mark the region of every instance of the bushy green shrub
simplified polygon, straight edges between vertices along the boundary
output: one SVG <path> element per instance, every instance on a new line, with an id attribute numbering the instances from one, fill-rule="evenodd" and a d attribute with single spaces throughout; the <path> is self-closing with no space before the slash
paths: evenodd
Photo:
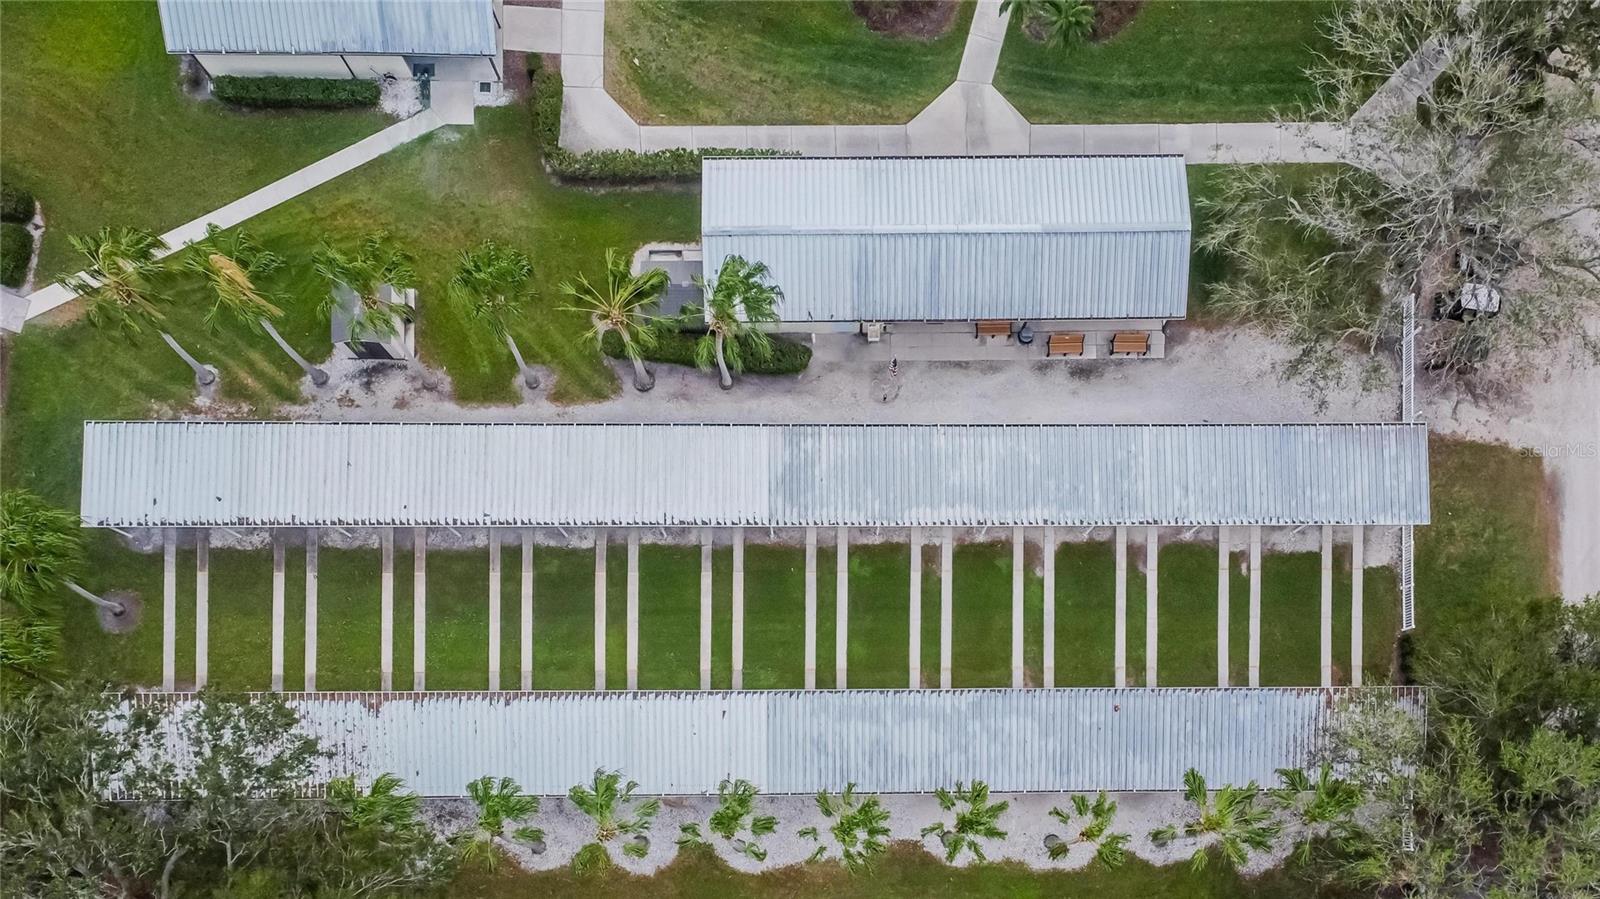
<path id="1" fill-rule="evenodd" d="M 0 221 L 11 223 L 29 223 L 35 214 L 35 197 L 25 189 L 10 184 L 0 185 Z"/>
<path id="2" fill-rule="evenodd" d="M 219 76 L 212 80 L 212 96 L 220 101 L 243 106 L 267 108 L 344 108 L 376 105 L 379 99 L 379 86 L 375 80 L 354 79 L 297 78 L 276 76 L 259 77 Z"/>
<path id="3" fill-rule="evenodd" d="M 650 152 L 626 150 L 605 150 L 574 153 L 559 146 L 563 83 L 559 73 L 540 69 L 531 72 L 533 128 L 547 167 L 552 174 L 568 180 L 617 184 L 668 181 L 697 181 L 701 173 L 701 160 L 706 156 L 764 156 L 799 155 L 777 151 L 730 148 L 708 148 L 704 149 L 674 148 Z"/>
<path id="4" fill-rule="evenodd" d="M 12 288 L 20 288 L 24 282 L 33 251 L 33 237 L 25 226 L 9 221 L 0 224 L 0 283 Z"/>
<path id="5" fill-rule="evenodd" d="M 812 353 L 809 346 L 784 339 L 772 338 L 772 356 L 765 361 L 758 360 L 746 345 L 744 357 L 746 374 L 781 375 L 799 373 L 807 369 Z M 701 335 L 688 332 L 670 332 L 660 336 L 655 345 L 644 352 L 646 361 L 695 367 L 694 346 Z M 620 359 L 625 357 L 620 336 L 614 332 L 607 332 L 602 341 L 602 349 L 607 356 Z"/>

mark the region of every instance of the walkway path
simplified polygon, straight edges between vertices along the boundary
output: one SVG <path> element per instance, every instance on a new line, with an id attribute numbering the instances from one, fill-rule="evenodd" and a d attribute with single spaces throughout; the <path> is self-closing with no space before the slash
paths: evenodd
<path id="1" fill-rule="evenodd" d="M 181 250 L 186 244 L 203 238 L 210 224 L 225 229 L 237 225 L 442 126 L 447 123 L 437 109 L 428 109 L 338 151 L 218 209 L 167 232 L 161 236 L 168 246 L 162 256 Z M 74 299 L 77 295 L 56 282 L 28 295 L 27 319 L 36 318 Z"/>
<path id="2" fill-rule="evenodd" d="M 559 14 L 559 43 L 551 39 L 556 10 L 507 9 L 507 49 L 561 53 L 564 91 L 561 144 L 574 151 L 617 149 L 648 151 L 672 148 L 757 148 L 823 155 L 1180 154 L 1190 163 L 1333 162 L 1343 144 L 1340 126 L 1263 123 L 1040 125 L 1029 123 L 992 85 L 1009 18 L 997 0 L 979 0 L 955 82 L 908 123 L 879 125 L 665 126 L 637 124 L 604 89 L 604 0 L 569 0 Z"/>

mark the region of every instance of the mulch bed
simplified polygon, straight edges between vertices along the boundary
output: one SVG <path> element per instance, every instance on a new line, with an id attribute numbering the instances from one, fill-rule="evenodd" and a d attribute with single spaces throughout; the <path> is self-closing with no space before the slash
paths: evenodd
<path id="1" fill-rule="evenodd" d="M 1147 0 L 1093 0 L 1090 5 L 1095 8 L 1095 16 L 1089 37 L 1089 43 L 1102 43 L 1112 38 L 1126 28 L 1142 9 Z M 1036 17 L 1030 17 L 1023 25 L 1024 33 L 1033 41 L 1043 43 L 1046 39 L 1043 22 Z"/>
<path id="2" fill-rule="evenodd" d="M 869 30 L 883 35 L 926 40 L 936 38 L 948 32 L 952 26 L 957 8 L 956 0 L 852 0 L 851 7 L 856 14 L 863 19 Z"/>

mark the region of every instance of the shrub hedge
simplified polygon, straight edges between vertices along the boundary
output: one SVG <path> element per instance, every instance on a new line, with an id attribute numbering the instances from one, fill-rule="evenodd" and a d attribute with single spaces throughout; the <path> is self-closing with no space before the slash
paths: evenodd
<path id="1" fill-rule="evenodd" d="M 812 356 L 811 348 L 806 345 L 779 338 L 772 338 L 772 356 L 764 362 L 757 360 L 749 351 L 744 354 L 746 374 L 779 375 L 800 373 L 806 369 Z M 694 348 L 700 334 L 689 332 L 668 332 L 660 336 L 655 345 L 644 352 L 643 356 L 647 361 L 695 367 Z M 614 332 L 607 332 L 602 342 L 602 349 L 607 356 L 620 359 L 625 357 L 620 336 Z"/>
<path id="2" fill-rule="evenodd" d="M 25 280 L 33 249 L 33 237 L 25 226 L 15 222 L 7 221 L 0 224 L 0 284 L 13 288 L 20 288 Z"/>
<path id="3" fill-rule="evenodd" d="M 274 76 L 260 77 L 218 76 L 212 80 L 212 96 L 221 101 L 241 106 L 265 108 L 351 108 L 377 105 L 379 98 L 379 84 L 374 80 L 348 79 L 301 78 Z"/>
<path id="4" fill-rule="evenodd" d="M 560 122 L 562 102 L 562 80 L 559 73 L 542 69 L 530 71 L 534 135 L 549 171 L 558 177 L 575 181 L 618 184 L 670 181 L 698 181 L 701 171 L 701 161 L 704 156 L 762 156 L 799 155 L 777 151 L 728 148 L 708 148 L 704 149 L 674 148 L 650 152 L 626 150 L 609 150 L 574 153 L 559 146 Z"/>
<path id="5" fill-rule="evenodd" d="M 0 186 L 0 221 L 4 222 L 25 224 L 31 221 L 35 212 L 35 199 L 31 193 L 24 189 L 7 184 Z"/>

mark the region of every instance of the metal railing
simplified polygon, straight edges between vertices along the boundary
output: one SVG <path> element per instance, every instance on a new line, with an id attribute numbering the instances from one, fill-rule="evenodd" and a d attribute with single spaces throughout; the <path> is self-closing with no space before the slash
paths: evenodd
<path id="1" fill-rule="evenodd" d="M 1401 345 L 1401 421 L 1409 424 L 1417 419 L 1415 384 L 1416 359 L 1415 340 L 1418 329 L 1416 322 L 1416 294 L 1406 295 L 1403 304 L 1403 331 Z M 1402 632 L 1412 630 L 1415 626 L 1414 526 L 1406 525 L 1402 528 L 1400 554 L 1401 628 Z"/>

